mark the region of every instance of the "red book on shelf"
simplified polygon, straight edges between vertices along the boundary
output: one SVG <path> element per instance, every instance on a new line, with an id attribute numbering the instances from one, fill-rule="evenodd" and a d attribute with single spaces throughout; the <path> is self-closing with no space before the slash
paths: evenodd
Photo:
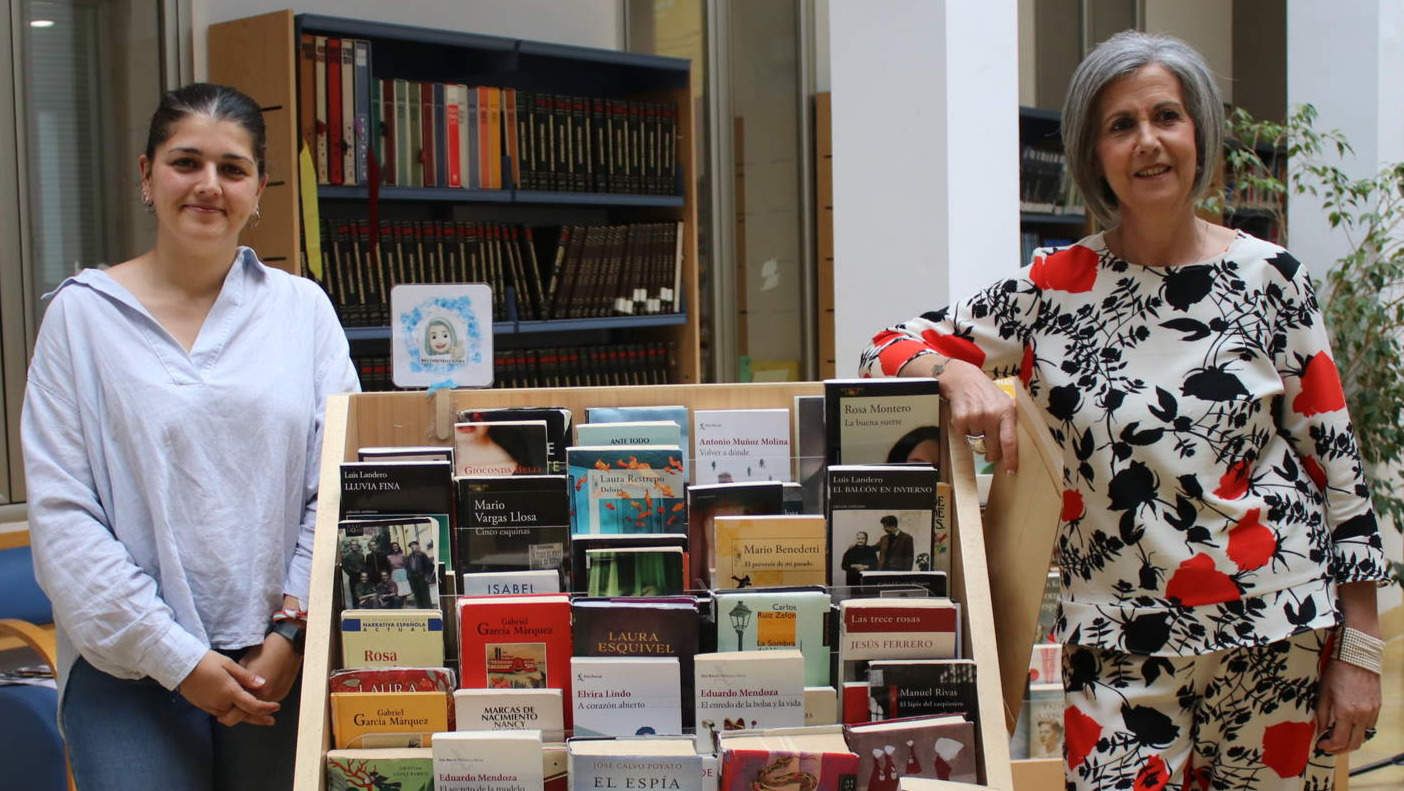
<path id="1" fill-rule="evenodd" d="M 326 74 L 327 118 L 328 180 L 330 184 L 339 185 L 344 183 L 344 165 L 342 133 L 343 129 L 342 114 L 342 62 L 341 53 L 342 39 L 330 37 L 326 41 Z"/>
<path id="2" fill-rule="evenodd" d="M 460 597 L 458 604 L 460 647 L 460 688 L 561 688 L 564 700 L 571 700 L 570 658 L 572 654 L 571 609 L 569 596 L 561 593 L 515 596 Z M 566 729 L 572 727 L 570 706 L 564 712 Z"/>

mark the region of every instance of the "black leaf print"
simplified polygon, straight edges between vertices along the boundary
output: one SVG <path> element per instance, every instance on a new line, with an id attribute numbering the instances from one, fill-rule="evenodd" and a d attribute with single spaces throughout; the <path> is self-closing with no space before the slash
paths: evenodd
<path id="1" fill-rule="evenodd" d="M 1114 412 L 1120 407 L 1124 400 L 1125 396 L 1125 392 L 1117 389 L 1112 389 L 1105 394 L 1103 401 L 1103 408 L 1108 412 Z"/>
<path id="2" fill-rule="evenodd" d="M 1378 531 L 1375 517 L 1373 512 L 1367 512 L 1344 521 L 1333 530 L 1332 537 L 1336 543 L 1341 543 L 1350 539 L 1361 538 L 1376 535 Z"/>
<path id="3" fill-rule="evenodd" d="M 945 320 L 948 312 L 948 308 L 942 308 L 937 310 L 927 312 L 922 314 L 921 318 L 934 323 L 939 323 Z"/>
<path id="4" fill-rule="evenodd" d="M 1214 402 L 1237 400 L 1248 395 L 1248 391 L 1237 376 L 1218 366 L 1213 366 L 1196 371 L 1188 376 L 1182 386 L 1182 394 Z"/>
<path id="5" fill-rule="evenodd" d="M 1117 473 L 1107 485 L 1112 510 L 1133 510 L 1143 504 L 1153 501 L 1158 484 L 1155 476 L 1148 466 L 1139 461 L 1130 463 L 1128 468 Z"/>
<path id="6" fill-rule="evenodd" d="M 1124 428 L 1120 436 L 1123 441 L 1138 446 L 1147 446 L 1158 442 L 1164 434 L 1164 430 L 1159 428 L 1138 431 L 1139 421 L 1133 421 Z"/>
<path id="7" fill-rule="evenodd" d="M 1202 499 L 1203 495 L 1203 491 L 1197 476 L 1189 474 L 1179 476 L 1178 481 L 1185 494 L 1192 498 L 1198 499 Z"/>
<path id="8" fill-rule="evenodd" d="M 1208 529 L 1202 526 L 1196 525 L 1188 529 L 1186 538 L 1188 542 L 1203 544 L 1211 544 L 1211 534 Z"/>
<path id="9" fill-rule="evenodd" d="M 1167 715 L 1152 708 L 1144 706 L 1132 706 L 1124 703 L 1120 712 L 1127 727 L 1141 744 L 1153 747 L 1162 747 L 1168 745 L 1178 737 L 1180 729 Z"/>
<path id="10" fill-rule="evenodd" d="M 1196 510 L 1190 500 L 1183 495 L 1177 495 L 1174 513 L 1166 515 L 1166 521 L 1172 526 L 1181 531 L 1187 531 L 1193 526 L 1196 518 Z"/>
<path id="11" fill-rule="evenodd" d="M 1303 626 L 1308 624 L 1316 617 L 1316 607 L 1313 599 L 1308 597 L 1303 599 L 1299 608 L 1293 607 L 1292 603 L 1288 602 L 1285 606 L 1284 611 L 1289 622 L 1298 626 Z"/>
<path id="12" fill-rule="evenodd" d="M 1112 445 L 1113 454 L 1117 460 L 1124 461 L 1130 457 L 1132 453 L 1131 446 L 1123 442 L 1117 442 Z"/>
<path id="13" fill-rule="evenodd" d="M 1179 268 L 1170 272 L 1165 281 L 1164 290 L 1165 300 L 1176 309 L 1182 311 L 1197 303 L 1210 293 L 1214 282 L 1214 273 L 1212 267 L 1206 266 Z"/>
<path id="14" fill-rule="evenodd" d="M 1159 407 L 1149 407 L 1150 413 L 1158 419 L 1164 422 L 1169 422 L 1176 416 L 1178 404 L 1173 395 L 1157 385 L 1156 390 Z"/>
<path id="15" fill-rule="evenodd" d="M 1169 613 L 1159 612 L 1140 615 L 1130 620 L 1126 625 L 1126 647 L 1128 651 L 1139 654 L 1151 654 L 1161 649 L 1168 640 L 1170 632 Z M 1147 683 L 1153 682 L 1154 678 L 1147 676 Z"/>
<path id="16" fill-rule="evenodd" d="M 1293 279 L 1300 265 L 1299 261 L 1285 251 L 1281 251 L 1271 258 L 1267 259 L 1267 263 L 1277 269 L 1285 279 L 1289 280 Z"/>
<path id="17" fill-rule="evenodd" d="M 1087 429 L 1082 435 L 1077 444 L 1076 451 L 1077 457 L 1081 460 L 1086 460 L 1090 458 L 1095 448 L 1095 442 L 1091 430 Z"/>
<path id="18" fill-rule="evenodd" d="M 1210 328 L 1201 322 L 1190 318 L 1177 318 L 1161 323 L 1163 327 L 1185 333 L 1181 340 L 1185 342 L 1199 341 L 1210 336 Z"/>
<path id="19" fill-rule="evenodd" d="M 1137 526 L 1134 510 L 1127 510 L 1122 516 L 1119 521 L 1119 535 L 1124 545 L 1130 545 L 1138 543 L 1141 538 L 1144 534 L 1144 528 Z"/>
<path id="20" fill-rule="evenodd" d="M 1055 419 L 1065 422 L 1071 421 L 1081 406 L 1082 401 L 1081 390 L 1072 384 L 1050 388 L 1049 394 L 1048 411 Z"/>

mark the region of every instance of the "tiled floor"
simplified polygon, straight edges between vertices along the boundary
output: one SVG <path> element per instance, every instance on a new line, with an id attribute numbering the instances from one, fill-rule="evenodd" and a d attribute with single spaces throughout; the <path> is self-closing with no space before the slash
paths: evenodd
<path id="1" fill-rule="evenodd" d="M 1356 768 L 1392 757 L 1404 751 L 1404 635 L 1398 635 L 1386 644 L 1383 684 L 1383 705 L 1377 728 L 1377 736 L 1350 757 L 1350 766 Z M 1404 788 L 1404 766 L 1395 765 L 1379 769 L 1350 779 L 1349 791 L 1399 791 Z"/>

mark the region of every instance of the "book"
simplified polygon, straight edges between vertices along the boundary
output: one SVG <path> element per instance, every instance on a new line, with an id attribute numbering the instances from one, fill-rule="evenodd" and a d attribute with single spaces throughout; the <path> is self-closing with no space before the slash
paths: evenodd
<path id="1" fill-rule="evenodd" d="M 797 649 L 783 650 L 700 654 L 695 657 L 695 694 L 696 748 L 699 753 L 716 752 L 716 737 L 724 731 L 775 727 L 802 726 L 804 719 L 804 656 Z"/>
<path id="2" fill-rule="evenodd" d="M 612 548 L 587 549 L 585 555 L 586 593 L 591 596 L 666 596 L 680 594 L 684 591 L 683 580 L 684 553 L 680 547 L 617 547 Z"/>
<path id="3" fill-rule="evenodd" d="M 859 584 L 865 588 L 873 587 L 894 589 L 878 591 L 880 596 L 896 595 L 924 591 L 926 595 L 937 597 L 947 597 L 949 593 L 949 583 L 948 574 L 944 571 L 893 571 L 874 569 L 864 569 L 858 573 Z"/>
<path id="4" fill-rule="evenodd" d="M 827 526 L 824 517 L 808 515 L 780 515 L 776 516 L 720 516 L 715 519 L 713 542 L 716 560 L 716 572 L 713 578 L 713 587 L 721 589 L 774 586 L 823 585 L 827 578 Z"/>
<path id="5" fill-rule="evenodd" d="M 772 729 L 764 731 L 723 734 L 720 739 L 721 770 L 720 791 L 753 791 L 772 788 L 794 788 L 806 791 L 849 791 L 856 787 L 859 759 L 847 745 L 840 725 Z"/>
<path id="6" fill-rule="evenodd" d="M 940 399 L 937 379 L 891 378 L 887 379 L 840 379 L 825 381 L 826 427 L 826 454 L 828 464 L 875 464 L 919 461 L 939 466 L 940 438 Z"/>
<path id="7" fill-rule="evenodd" d="M 631 789 L 650 789 L 658 791 L 703 791 L 704 757 L 696 754 L 691 737 L 675 737 L 657 736 L 646 738 L 574 738 L 567 743 L 568 773 L 574 789 L 606 789 L 616 791 Z"/>
<path id="8" fill-rule="evenodd" d="M 577 446 L 566 449 L 574 500 L 572 534 L 682 533 L 687 527 L 682 454 L 677 447 Z"/>
<path id="9" fill-rule="evenodd" d="M 349 187 L 358 184 L 355 158 L 356 150 L 356 102 L 354 81 L 355 59 L 355 39 L 341 39 L 341 69 L 340 73 L 341 85 L 340 94 L 342 103 L 341 108 L 341 150 L 343 183 Z"/>
<path id="10" fill-rule="evenodd" d="M 840 602 L 839 661 L 894 659 L 957 659 L 960 645 L 960 605 L 947 599 L 925 598 L 878 598 L 874 599 L 847 599 Z"/>
<path id="11" fill-rule="evenodd" d="M 477 409 L 461 410 L 457 415 L 457 422 L 487 422 L 541 420 L 546 423 L 548 448 L 548 473 L 555 475 L 563 475 L 567 473 L 565 450 L 571 443 L 572 415 L 571 410 L 561 407 L 509 407 L 505 408 Z"/>
<path id="12" fill-rule="evenodd" d="M 978 694 L 976 686 L 977 667 L 971 659 L 945 659 L 941 660 L 876 660 L 868 663 L 868 690 L 871 700 L 870 708 L 874 719 L 883 720 L 908 717 L 959 714 L 974 722 L 978 720 Z"/>
<path id="13" fill-rule="evenodd" d="M 350 519 L 413 516 L 426 516 L 435 520 L 439 527 L 433 555 L 447 564 L 452 563 L 450 516 L 453 512 L 452 464 L 442 461 L 379 461 L 343 462 L 341 468 L 341 519 Z"/>
<path id="14" fill-rule="evenodd" d="M 539 594 L 526 596 L 459 597 L 458 604 L 460 647 L 460 681 L 464 688 L 521 689 L 561 689 L 566 700 L 570 696 L 571 614 L 569 597 L 563 594 Z M 570 711 L 565 711 L 566 727 L 570 727 Z"/>
<path id="15" fill-rule="evenodd" d="M 549 570 L 462 573 L 461 594 L 471 596 L 536 594 L 561 592 L 561 579 L 558 571 Z"/>
<path id="16" fill-rule="evenodd" d="M 318 184 L 330 184 L 329 159 L 329 133 L 327 107 L 327 36 L 314 36 L 314 82 L 313 91 L 315 135 L 314 148 L 317 178 Z"/>
<path id="17" fill-rule="evenodd" d="M 403 791 L 434 791 L 432 748 L 381 748 L 377 749 L 333 749 L 326 752 L 326 788 L 330 791 L 350 791 L 388 789 Z"/>
<path id="18" fill-rule="evenodd" d="M 1059 758 L 1063 757 L 1065 692 L 1062 683 L 1031 683 L 1028 690 L 1029 712 L 1029 739 L 1028 754 L 1030 758 Z"/>
<path id="19" fill-rule="evenodd" d="M 547 741 L 561 741 L 564 737 L 564 720 L 562 695 L 560 689 L 460 689 L 452 692 L 457 730 L 540 730 Z"/>
<path id="20" fill-rule="evenodd" d="M 451 694 L 457 686 L 454 672 L 448 668 L 384 667 L 335 670 L 329 675 L 328 692 L 380 692 L 435 691 Z"/>
<path id="21" fill-rule="evenodd" d="M 355 88 L 354 106 L 355 110 L 354 121 L 355 144 L 354 165 L 357 184 L 368 185 L 368 157 L 371 147 L 371 79 L 369 69 L 369 57 L 370 43 L 365 40 L 354 40 L 352 44 L 354 48 L 354 73 L 352 81 Z"/>
<path id="22" fill-rule="evenodd" d="M 794 398 L 794 438 L 792 444 L 795 461 L 795 480 L 801 484 L 803 493 L 803 513 L 825 513 L 824 471 L 826 462 L 825 404 L 823 395 L 801 395 Z"/>
<path id="23" fill-rule="evenodd" d="M 350 609 L 341 611 L 342 665 L 346 668 L 400 667 L 438 668 L 444 666 L 444 625 L 442 613 L 436 609 Z"/>
<path id="24" fill-rule="evenodd" d="M 338 525 L 338 553 L 343 601 L 349 607 L 367 609 L 398 609 L 403 608 L 434 609 L 439 607 L 437 539 L 440 525 L 430 517 L 404 517 L 389 519 L 360 519 L 342 520 Z"/>
<path id="25" fill-rule="evenodd" d="M 810 687 L 830 684 L 830 647 L 826 638 L 826 623 L 831 605 L 831 594 L 821 588 L 809 589 L 758 589 L 716 591 L 714 598 L 716 616 L 716 648 L 718 652 L 760 650 L 799 649 L 805 657 L 805 684 Z"/>
<path id="26" fill-rule="evenodd" d="M 1042 596 L 1040 602 L 1035 638 L 1035 642 L 1053 642 L 1053 630 L 1055 626 L 1061 598 L 1062 589 L 1061 572 L 1055 569 L 1048 572 Z"/>
<path id="27" fill-rule="evenodd" d="M 616 422 L 637 421 L 670 420 L 679 426 L 682 440 L 679 446 L 682 452 L 683 473 L 686 480 L 691 482 L 689 459 L 692 455 L 689 412 L 687 406 L 662 406 L 596 407 L 590 407 L 586 409 L 587 422 L 592 424 Z"/>
<path id="28" fill-rule="evenodd" d="M 635 547 L 663 548 L 676 547 L 687 553 L 688 542 L 686 534 L 673 533 L 641 534 L 616 534 L 602 535 L 578 534 L 572 535 L 570 542 L 570 592 L 585 593 L 588 589 L 589 585 L 586 555 L 591 550 L 617 549 Z"/>
<path id="29" fill-rule="evenodd" d="M 694 413 L 695 481 L 700 484 L 751 481 L 792 481 L 790 450 L 790 414 L 788 409 L 729 409 L 725 410 L 698 410 Z"/>
<path id="30" fill-rule="evenodd" d="M 517 420 L 492 422 L 461 422 L 454 425 L 455 476 L 545 475 L 547 471 L 548 437 L 546 422 L 541 420 Z"/>
<path id="31" fill-rule="evenodd" d="M 859 755 L 858 791 L 891 789 L 898 778 L 917 777 L 973 783 L 978 781 L 977 758 L 978 749 L 974 724 L 958 716 L 907 718 L 867 724 L 844 726 L 845 738 L 851 749 Z"/>
<path id="32" fill-rule="evenodd" d="M 571 661 L 574 734 L 578 736 L 634 736 L 682 734 L 682 705 L 679 663 L 677 657 L 573 657 Z"/>
<path id="33" fill-rule="evenodd" d="M 563 579 L 567 569 L 567 550 L 569 546 L 570 514 L 569 485 L 566 476 L 554 475 L 459 477 L 454 482 L 457 494 L 457 517 L 455 570 L 471 573 L 529 571 L 553 571 Z"/>
<path id="34" fill-rule="evenodd" d="M 452 448 L 445 446 L 379 446 L 357 448 L 358 461 L 446 461 L 452 464 Z"/>
<path id="35" fill-rule="evenodd" d="M 691 597 L 669 597 L 655 600 L 629 599 L 577 599 L 572 602 L 574 655 L 578 657 L 674 657 L 678 659 L 683 700 L 693 700 L 694 667 L 692 658 L 698 653 L 700 618 L 697 601 Z M 684 726 L 692 726 L 691 706 L 683 708 Z"/>
<path id="36" fill-rule="evenodd" d="M 1057 643 L 1040 643 L 1033 646 L 1030 658 L 1029 673 L 1030 683 L 1062 683 L 1062 645 Z"/>
<path id="37" fill-rule="evenodd" d="M 838 697 L 838 691 L 832 686 L 806 686 L 804 690 L 805 702 L 805 715 L 804 726 L 837 724 L 839 720 Z"/>
<path id="38" fill-rule="evenodd" d="M 640 446 L 681 446 L 681 429 L 673 421 L 635 421 L 607 423 L 589 423 L 576 426 L 576 446 L 610 446 L 617 445 Z"/>
<path id="39" fill-rule="evenodd" d="M 422 747 L 431 745 L 433 734 L 448 730 L 448 695 L 440 691 L 414 692 L 336 692 L 329 694 L 334 748 Z"/>
<path id="40" fill-rule="evenodd" d="M 689 548 L 689 586 L 698 589 L 710 587 L 715 566 L 712 541 L 715 517 L 723 515 L 778 515 L 783 513 L 784 505 L 783 483 L 771 481 L 754 482 L 691 485 L 687 488 Z"/>
<path id="41" fill-rule="evenodd" d="M 861 585 L 861 572 L 866 570 L 911 571 L 929 571 L 933 569 L 933 536 L 936 519 L 938 473 L 934 467 L 914 465 L 831 465 L 828 470 L 829 545 L 831 549 L 829 580 L 830 585 Z M 942 554 L 949 555 L 948 545 Z"/>
<path id="42" fill-rule="evenodd" d="M 542 788 L 544 783 L 542 734 L 539 730 L 499 731 L 444 732 L 435 736 L 432 749 L 436 791 L 525 791 Z"/>

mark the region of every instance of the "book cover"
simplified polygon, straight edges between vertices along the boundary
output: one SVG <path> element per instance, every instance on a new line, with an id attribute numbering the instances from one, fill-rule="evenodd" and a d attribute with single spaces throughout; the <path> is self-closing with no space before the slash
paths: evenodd
<path id="1" fill-rule="evenodd" d="M 728 730 L 797 726 L 804 725 L 804 657 L 798 650 L 786 650 L 700 654 L 695 657 L 694 670 L 696 745 L 698 752 L 715 752 L 717 735 Z"/>
<path id="2" fill-rule="evenodd" d="M 329 135 L 327 95 L 327 36 L 313 36 L 314 46 L 314 83 L 311 97 L 314 102 L 315 145 L 313 146 L 318 184 L 330 184 L 329 167 Z"/>
<path id="3" fill-rule="evenodd" d="M 723 734 L 720 741 L 721 791 L 756 791 L 760 789 L 803 789 L 807 791 L 856 791 L 858 756 L 849 750 L 839 725 L 776 729 L 757 733 Z"/>
<path id="4" fill-rule="evenodd" d="M 586 411 L 587 422 L 592 424 L 616 422 L 667 420 L 679 426 L 682 440 L 679 446 L 682 451 L 683 474 L 686 480 L 691 482 L 689 460 L 692 454 L 689 411 L 686 406 L 669 405 L 665 406 L 588 407 Z"/>
<path id="5" fill-rule="evenodd" d="M 700 484 L 752 481 L 792 481 L 790 446 L 790 414 L 788 409 L 731 409 L 727 410 L 699 410 L 694 413 L 695 481 Z"/>
<path id="6" fill-rule="evenodd" d="M 804 690 L 805 702 L 805 726 L 827 725 L 838 724 L 839 720 L 838 697 L 838 691 L 832 686 L 806 686 Z"/>
<path id="7" fill-rule="evenodd" d="M 1052 634 L 1055 625 L 1060 604 L 1062 588 L 1061 573 L 1057 570 L 1050 570 L 1047 575 L 1043 592 L 1040 603 L 1035 642 L 1053 642 Z"/>
<path id="8" fill-rule="evenodd" d="M 330 695 L 333 737 L 333 743 L 336 748 L 422 747 L 431 745 L 433 734 L 448 730 L 448 696 L 440 691 L 427 692 L 337 692 Z"/>
<path id="9" fill-rule="evenodd" d="M 1030 758 L 1063 758 L 1065 693 L 1062 683 L 1030 684 L 1028 693 L 1029 729 L 1028 754 Z"/>
<path id="10" fill-rule="evenodd" d="M 878 714 L 871 709 L 870 687 L 867 680 L 856 681 L 846 680 L 841 683 L 840 692 L 840 711 L 842 724 L 855 724 L 871 721 Z"/>
<path id="11" fill-rule="evenodd" d="M 436 609 L 351 609 L 342 611 L 340 618 L 342 644 L 343 668 L 416 667 L 436 668 L 444 666 L 444 625 L 442 613 Z"/>
<path id="12" fill-rule="evenodd" d="M 643 597 L 676 595 L 684 592 L 683 577 L 684 554 L 680 548 L 621 547 L 615 548 L 587 549 L 585 555 L 586 593 L 591 596 L 629 597 Z"/>
<path id="13" fill-rule="evenodd" d="M 420 162 L 422 167 L 423 187 L 441 186 L 437 179 L 436 161 L 438 157 L 438 142 L 434 110 L 434 83 L 424 82 L 419 84 L 419 125 L 421 145 Z"/>
<path id="14" fill-rule="evenodd" d="M 845 727 L 845 736 L 850 748 L 859 755 L 858 791 L 877 791 L 894 788 L 899 778 L 916 777 L 974 783 L 978 782 L 977 765 L 977 745 L 974 724 L 958 716 L 918 717 Z"/>
<path id="15" fill-rule="evenodd" d="M 704 791 L 703 780 L 705 774 L 704 757 L 696 754 L 691 737 L 651 737 L 647 738 L 576 738 L 568 741 L 568 773 L 574 789 L 604 789 L 610 791 L 624 791 L 631 789 L 666 791 Z"/>
<path id="16" fill-rule="evenodd" d="M 338 526 L 338 555 L 341 571 L 339 581 L 346 606 L 365 609 L 399 609 L 403 608 L 434 609 L 439 607 L 438 564 L 438 546 L 439 523 L 430 517 L 406 517 L 391 519 L 354 519 L 341 521 Z"/>
<path id="17" fill-rule="evenodd" d="M 803 493 L 803 513 L 825 513 L 825 482 L 824 471 L 826 462 L 825 403 L 823 395 L 801 395 L 794 398 L 794 437 L 792 445 L 795 458 L 795 480 L 801 484 Z"/>
<path id="18" fill-rule="evenodd" d="M 548 473 L 554 475 L 563 475 L 567 474 L 565 450 L 571 444 L 572 414 L 569 409 L 562 407 L 508 407 L 501 408 L 461 410 L 457 415 L 457 422 L 542 421 L 546 422 L 548 446 Z"/>
<path id="19" fill-rule="evenodd" d="M 1030 659 L 1029 676 L 1030 683 L 1062 683 L 1062 645 L 1057 643 L 1040 643 L 1033 646 Z"/>
<path id="20" fill-rule="evenodd" d="M 933 466 L 831 465 L 828 470 L 828 498 L 831 552 L 829 578 L 831 585 L 861 585 L 861 572 L 869 570 L 904 571 L 929 571 L 933 569 L 933 542 L 938 474 Z"/>
<path id="21" fill-rule="evenodd" d="M 682 734 L 682 705 L 679 663 L 676 657 L 573 657 L 571 661 L 574 734 L 578 736 L 637 736 Z"/>
<path id="22" fill-rule="evenodd" d="M 572 489 L 575 497 L 572 530 L 574 534 L 685 533 L 687 525 L 682 454 L 676 447 L 578 446 L 566 449 Z"/>
<path id="23" fill-rule="evenodd" d="M 570 601 L 567 595 L 540 594 L 528 596 L 461 597 L 458 601 L 460 632 L 460 681 L 463 688 L 520 689 L 561 689 L 566 700 L 570 699 L 571 616 Z M 570 727 L 570 712 L 566 709 L 566 727 Z"/>
<path id="24" fill-rule="evenodd" d="M 326 66 L 325 70 L 326 90 L 326 117 L 329 184 L 340 185 L 344 183 L 344 167 L 342 111 L 343 104 L 341 95 L 342 85 L 341 71 L 342 65 L 341 51 L 342 39 L 329 36 L 326 40 Z"/>
<path id="25" fill-rule="evenodd" d="M 778 516 L 720 516 L 715 519 L 713 542 L 716 555 L 716 572 L 713 578 L 713 587 L 721 589 L 775 586 L 824 585 L 827 578 L 827 524 L 823 516 L 782 515 Z"/>
<path id="26" fill-rule="evenodd" d="M 841 661 L 893 659 L 957 659 L 960 645 L 960 605 L 947 599 L 921 598 L 878 598 L 874 599 L 847 599 L 840 603 L 840 625 L 839 648 Z"/>
<path id="27" fill-rule="evenodd" d="M 432 749 L 436 791 L 529 791 L 542 788 L 544 783 L 544 769 L 541 731 L 535 730 L 516 731 L 475 731 L 437 734 Z"/>
<path id="28" fill-rule="evenodd" d="M 544 476 L 523 475 L 455 478 L 458 510 L 455 569 L 466 572 L 554 571 L 564 580 L 569 542 L 569 485 L 566 477 L 558 475 Z"/>
<path id="29" fill-rule="evenodd" d="M 892 378 L 888 379 L 851 379 L 829 380 L 825 381 L 826 427 L 826 453 L 828 464 L 876 464 L 920 461 L 939 466 L 940 439 L 939 426 L 940 397 L 937 379 Z"/>
<path id="30" fill-rule="evenodd" d="M 746 589 L 735 591 L 717 591 L 713 599 L 716 613 L 716 648 L 718 652 L 735 651 L 799 649 L 805 657 L 805 684 L 810 687 L 830 684 L 830 647 L 826 638 L 826 621 L 831 605 L 831 596 L 823 589 L 797 590 Z"/>
<path id="31" fill-rule="evenodd" d="M 689 549 L 689 586 L 698 589 L 710 587 L 715 566 L 711 540 L 715 518 L 719 516 L 754 515 L 779 515 L 784 512 L 783 483 L 764 481 L 700 485 L 692 485 L 687 488 Z"/>
<path id="32" fill-rule="evenodd" d="M 369 69 L 370 42 L 365 40 L 353 40 L 355 69 L 353 81 L 355 88 L 355 169 L 357 184 L 368 184 L 368 158 L 371 142 L 371 88 L 372 82 Z"/>
<path id="33" fill-rule="evenodd" d="M 470 476 L 546 475 L 548 451 L 547 427 L 543 420 L 530 421 L 468 422 L 454 424 L 455 475 L 459 477 Z"/>
<path id="34" fill-rule="evenodd" d="M 328 692 L 382 692 L 437 691 L 450 695 L 457 686 L 454 671 L 447 668 L 385 667 L 336 670 L 329 675 Z"/>
<path id="35" fill-rule="evenodd" d="M 354 79 L 355 59 L 355 42 L 352 38 L 341 39 L 341 98 L 342 104 L 341 119 L 342 125 L 341 148 L 343 183 L 348 186 L 357 185 L 356 161 L 356 132 L 355 128 L 356 116 L 356 103 Z"/>
<path id="36" fill-rule="evenodd" d="M 949 593 L 949 583 L 948 574 L 944 571 L 892 571 L 873 569 L 866 569 L 859 572 L 859 584 L 864 587 L 888 588 L 878 592 L 878 596 L 904 595 L 908 592 L 936 597 L 947 597 Z"/>
<path id="37" fill-rule="evenodd" d="M 402 791 L 433 791 L 433 771 L 432 748 L 388 748 L 384 749 L 333 749 L 326 752 L 326 791 L 382 791 L 387 788 Z"/>
<path id="38" fill-rule="evenodd" d="M 805 514 L 803 488 L 799 483 L 791 482 L 781 482 L 783 510 L 784 514 L 798 515 Z"/>
<path id="39" fill-rule="evenodd" d="M 693 700 L 694 667 L 693 660 L 699 649 L 700 616 L 696 600 L 691 597 L 677 597 L 669 600 L 609 599 L 577 599 L 572 602 L 574 655 L 578 657 L 676 657 L 679 662 L 683 700 Z M 692 725 L 692 710 L 688 707 L 683 711 L 684 725 Z"/>
<path id="40" fill-rule="evenodd" d="M 658 421 L 635 421 L 607 423 L 589 423 L 575 426 L 577 446 L 666 446 L 681 447 L 681 429 L 672 421 L 660 420 Z"/>
<path id="41" fill-rule="evenodd" d="M 883 660 L 870 662 L 868 666 L 868 690 L 874 719 L 885 720 L 917 716 L 962 715 L 972 721 L 978 720 L 978 695 L 976 687 L 977 668 L 973 660 L 961 659 L 942 660 Z"/>
<path id="42" fill-rule="evenodd" d="M 564 737 L 564 720 L 562 695 L 560 689 L 461 689 L 453 692 L 456 729 L 461 731 L 484 730 L 540 730 L 545 741 L 561 741 Z"/>
<path id="43" fill-rule="evenodd" d="M 586 562 L 586 553 L 591 550 L 613 549 L 635 547 L 661 548 L 676 547 L 682 549 L 686 557 L 688 542 L 687 536 L 679 533 L 640 534 L 617 534 L 603 535 L 575 534 L 571 536 L 569 547 L 571 556 L 570 565 L 570 591 L 577 593 L 586 593 L 589 583 Z"/>
<path id="44" fill-rule="evenodd" d="M 357 448 L 358 461 L 446 461 L 452 464 L 452 448 L 445 446 L 375 446 Z"/>
<path id="45" fill-rule="evenodd" d="M 452 560 L 449 550 L 451 539 L 450 517 L 453 512 L 452 464 L 442 461 L 381 461 L 345 462 L 341 465 L 340 519 L 393 517 L 413 515 L 432 517 L 439 525 L 434 555 L 447 563 Z"/>
<path id="46" fill-rule="evenodd" d="M 557 570 L 462 573 L 461 594 L 473 596 L 538 594 L 562 592 L 560 575 Z"/>

